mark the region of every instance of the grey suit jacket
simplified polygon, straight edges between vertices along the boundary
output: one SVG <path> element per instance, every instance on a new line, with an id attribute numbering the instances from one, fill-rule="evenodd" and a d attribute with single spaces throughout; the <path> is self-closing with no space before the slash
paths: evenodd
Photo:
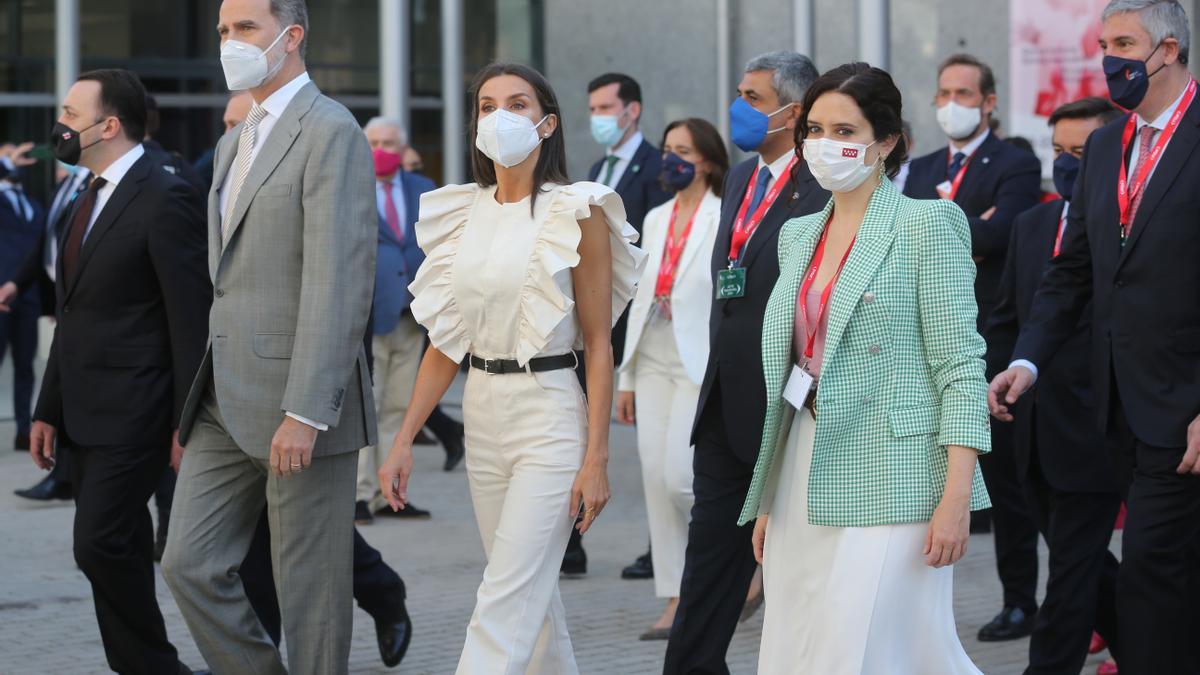
<path id="1" fill-rule="evenodd" d="M 372 156 L 360 127 L 346 108 L 321 94 L 315 84 L 309 83 L 292 100 L 257 154 L 231 213 L 229 234 L 222 243 L 219 191 L 235 159 L 241 125 L 222 136 L 214 155 L 214 178 L 208 199 L 209 267 L 214 289 L 208 349 L 186 402 L 180 425 L 180 440 L 187 443 L 202 398 L 212 384 L 225 426 L 238 445 L 252 457 L 268 458 L 271 440 L 287 411 L 331 427 L 318 435 L 313 456 L 352 452 L 376 442 L 374 405 L 363 340 L 370 312 L 376 253 L 377 223 Z"/>

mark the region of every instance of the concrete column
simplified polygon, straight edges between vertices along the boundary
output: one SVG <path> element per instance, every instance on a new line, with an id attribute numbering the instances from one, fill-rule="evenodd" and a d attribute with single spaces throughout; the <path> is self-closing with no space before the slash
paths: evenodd
<path id="1" fill-rule="evenodd" d="M 729 115 L 728 111 L 732 98 L 731 92 L 733 84 L 731 77 L 731 47 L 730 4 L 729 0 L 716 0 L 716 57 L 717 61 L 716 76 L 716 115 L 718 131 L 729 146 Z"/>
<path id="2" fill-rule="evenodd" d="M 794 50 L 803 55 L 807 56 L 815 62 L 816 58 L 815 52 L 814 9 L 814 0 L 793 0 L 793 20 Z"/>
<path id="3" fill-rule="evenodd" d="M 73 85 L 79 74 L 80 64 L 80 31 L 79 0 L 56 0 L 55 7 L 55 90 L 57 105 L 61 105 L 69 88 Z"/>
<path id="4" fill-rule="evenodd" d="M 889 10 L 889 0 L 858 0 L 858 28 L 859 58 L 873 66 L 886 70 L 890 69 Z"/>
<path id="5" fill-rule="evenodd" d="M 464 113 L 464 89 L 463 85 L 464 59 L 463 0 L 440 0 L 441 16 L 441 34 L 443 126 L 443 184 L 463 183 L 465 178 L 465 147 L 466 127 Z"/>
<path id="6" fill-rule="evenodd" d="M 380 107 L 382 116 L 399 118 L 411 136 L 410 119 L 410 75 L 409 0 L 379 0 L 380 58 Z"/>

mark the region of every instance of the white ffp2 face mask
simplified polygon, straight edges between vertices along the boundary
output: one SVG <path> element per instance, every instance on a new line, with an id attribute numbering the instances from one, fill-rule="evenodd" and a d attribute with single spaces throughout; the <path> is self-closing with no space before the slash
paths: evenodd
<path id="1" fill-rule="evenodd" d="M 981 109 L 977 107 L 967 107 L 950 100 L 946 105 L 937 108 L 936 117 L 939 124 L 948 137 L 954 140 L 964 139 L 971 136 L 978 128 L 981 121 Z"/>
<path id="2" fill-rule="evenodd" d="M 255 45 L 230 39 L 221 46 L 220 58 L 229 91 L 237 91 L 256 88 L 263 85 L 276 75 L 281 68 L 285 59 L 281 57 L 273 67 L 268 62 L 268 54 L 291 27 L 289 26 L 264 50 Z"/>
<path id="3" fill-rule="evenodd" d="M 864 163 L 868 150 L 874 142 L 869 145 L 842 142 L 824 139 L 803 140 L 803 155 L 812 174 L 822 188 L 831 192 L 848 192 L 857 188 L 875 172 L 877 163 L 868 164 Z"/>
<path id="4" fill-rule="evenodd" d="M 476 147 L 488 157 L 505 168 L 509 168 L 523 162 L 543 140 L 536 129 L 549 118 L 547 114 L 536 125 L 528 118 L 504 109 L 498 109 L 477 121 Z"/>

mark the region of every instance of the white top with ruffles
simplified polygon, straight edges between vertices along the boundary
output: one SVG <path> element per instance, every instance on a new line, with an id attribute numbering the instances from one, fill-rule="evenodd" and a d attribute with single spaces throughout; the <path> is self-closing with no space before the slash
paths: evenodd
<path id="1" fill-rule="evenodd" d="M 426 257 L 409 288 L 414 297 L 410 306 L 414 318 L 427 329 L 432 345 L 458 363 L 469 353 L 486 359 L 515 359 L 523 366 L 533 357 L 558 355 L 583 348 L 582 333 L 575 308 L 571 270 L 580 262 L 581 220 L 590 216 L 592 204 L 601 209 L 608 228 L 612 255 L 612 324 L 616 322 L 634 294 L 647 255 L 633 245 L 639 234 L 625 221 L 625 211 L 619 195 L 599 183 L 581 182 L 569 185 L 545 184 L 530 211 L 529 198 L 504 205 L 495 200 L 495 188 L 475 184 L 447 186 L 420 196 L 420 220 L 415 224 L 416 237 Z"/>

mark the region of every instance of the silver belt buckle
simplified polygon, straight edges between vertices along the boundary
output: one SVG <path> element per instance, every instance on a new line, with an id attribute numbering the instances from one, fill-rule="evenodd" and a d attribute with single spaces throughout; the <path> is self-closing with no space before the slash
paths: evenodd
<path id="1" fill-rule="evenodd" d="M 497 374 L 501 371 L 498 366 L 492 366 L 498 362 L 492 359 L 488 359 L 484 358 L 484 372 L 488 374 Z"/>

